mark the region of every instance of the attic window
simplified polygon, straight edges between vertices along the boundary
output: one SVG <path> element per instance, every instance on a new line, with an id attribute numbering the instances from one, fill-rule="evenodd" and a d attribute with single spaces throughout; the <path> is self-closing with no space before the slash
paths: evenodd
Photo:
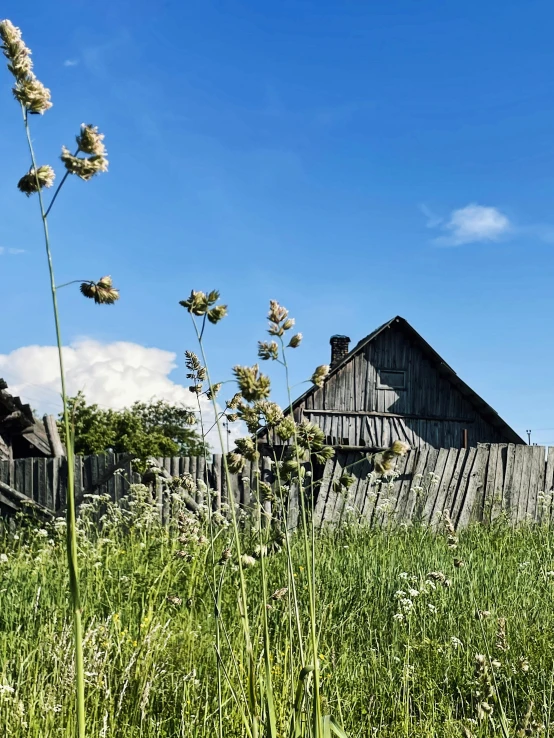
<path id="1" fill-rule="evenodd" d="M 405 370 L 394 370 L 382 369 L 379 371 L 378 388 L 381 389 L 405 389 L 406 385 L 405 380 Z"/>

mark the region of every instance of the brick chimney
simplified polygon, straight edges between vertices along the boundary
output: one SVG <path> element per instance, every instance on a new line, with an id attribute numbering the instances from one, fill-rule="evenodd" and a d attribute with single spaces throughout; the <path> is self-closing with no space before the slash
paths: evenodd
<path id="1" fill-rule="evenodd" d="M 334 335 L 330 338 L 331 350 L 331 357 L 330 370 L 334 369 L 344 358 L 349 353 L 349 348 L 350 338 L 343 335 Z"/>

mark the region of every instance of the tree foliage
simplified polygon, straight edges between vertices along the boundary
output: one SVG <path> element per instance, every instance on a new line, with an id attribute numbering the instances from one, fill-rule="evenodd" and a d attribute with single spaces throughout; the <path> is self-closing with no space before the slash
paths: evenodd
<path id="1" fill-rule="evenodd" d="M 120 410 L 104 409 L 95 404 L 87 404 L 83 393 L 79 392 L 76 396 L 68 399 L 70 416 L 74 435 L 74 443 L 75 453 L 83 455 L 95 454 L 110 450 L 116 453 L 132 453 L 138 458 L 144 459 L 150 456 L 196 456 L 204 454 L 207 448 L 201 436 L 196 429 L 196 416 L 186 408 L 174 406 L 162 400 L 148 402 L 135 402 L 131 407 Z M 63 438 L 64 432 L 61 416 L 58 425 Z"/>

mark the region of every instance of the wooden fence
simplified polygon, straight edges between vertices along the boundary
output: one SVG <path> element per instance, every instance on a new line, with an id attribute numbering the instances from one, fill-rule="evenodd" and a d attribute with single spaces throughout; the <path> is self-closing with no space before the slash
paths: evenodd
<path id="1" fill-rule="evenodd" d="M 392 478 L 374 478 L 371 464 L 359 454 L 340 452 L 326 464 L 315 510 L 315 520 L 318 525 L 326 523 L 337 524 L 346 519 L 363 520 L 372 524 L 382 524 L 390 520 L 398 523 L 416 520 L 434 526 L 442 512 L 448 510 L 456 528 L 463 528 L 471 522 L 491 522 L 504 514 L 512 523 L 553 521 L 552 492 L 554 485 L 554 448 L 507 444 L 483 445 L 467 449 L 419 449 L 399 458 Z M 348 491 L 338 483 L 345 470 L 355 478 Z"/>
<path id="2" fill-rule="evenodd" d="M 67 463 L 64 457 L 49 458 L 27 458 L 0 462 L 0 506 L 6 513 L 18 510 L 23 499 L 13 499 L 14 491 L 43 507 L 55 512 L 65 509 L 67 484 Z M 220 510 L 232 499 L 247 510 L 251 505 L 257 465 L 247 462 L 241 474 L 231 476 L 231 489 L 229 493 L 221 454 L 215 454 L 209 461 L 202 457 L 180 457 L 155 459 L 158 465 L 173 477 L 190 474 L 194 481 L 202 480 L 208 489 L 213 491 L 212 506 L 214 510 Z M 126 495 L 131 484 L 141 483 L 143 477 L 127 454 L 106 453 L 92 456 L 75 456 L 75 494 L 78 501 L 82 500 L 85 493 L 107 494 L 116 502 Z M 260 480 L 271 480 L 270 460 L 262 459 L 260 469 Z M 207 503 L 207 493 L 201 484 L 195 494 L 195 503 Z M 11 496 L 7 488 L 11 488 Z"/>
<path id="3" fill-rule="evenodd" d="M 320 479 L 316 480 L 315 521 L 317 525 L 336 524 L 346 520 L 363 520 L 375 525 L 416 520 L 434 526 L 440 513 L 448 509 L 456 528 L 462 528 L 474 521 L 490 522 L 505 514 L 513 523 L 554 521 L 552 499 L 554 487 L 554 448 L 506 444 L 495 444 L 466 449 L 417 449 L 398 459 L 394 475 L 390 478 L 373 475 L 371 462 L 361 453 L 340 451 L 326 464 Z M 52 511 L 59 511 L 65 507 L 67 476 L 67 465 L 64 458 L 33 459 L 0 462 L 0 508 L 11 512 L 19 506 L 13 496 L 13 491 Z M 216 454 L 209 460 L 199 457 L 157 459 L 158 464 L 172 476 L 187 474 L 204 482 L 194 494 L 196 503 L 206 503 L 209 488 L 214 510 L 219 510 L 232 499 L 246 510 L 252 506 L 257 465 L 248 463 L 242 473 L 231 477 L 231 490 L 227 489 L 222 456 Z M 129 457 L 108 454 L 75 458 L 76 495 L 79 500 L 86 492 L 107 493 L 115 502 L 126 495 L 130 485 L 142 479 Z M 272 482 L 270 460 L 263 458 L 260 463 L 260 479 Z M 345 471 L 352 475 L 353 482 L 347 489 L 339 482 Z M 298 500 L 292 499 L 289 510 L 293 522 L 297 514 Z"/>

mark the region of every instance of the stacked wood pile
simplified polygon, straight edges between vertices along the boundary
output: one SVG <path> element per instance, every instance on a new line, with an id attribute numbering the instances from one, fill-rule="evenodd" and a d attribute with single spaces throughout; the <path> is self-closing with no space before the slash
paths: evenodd
<path id="1" fill-rule="evenodd" d="M 8 392 L 7 383 L 0 378 L 0 460 L 9 460 L 15 458 L 62 456 L 64 451 L 60 439 L 55 418 L 50 415 L 45 415 L 42 421 L 35 417 L 30 405 L 23 403 L 19 397 L 15 397 Z"/>

